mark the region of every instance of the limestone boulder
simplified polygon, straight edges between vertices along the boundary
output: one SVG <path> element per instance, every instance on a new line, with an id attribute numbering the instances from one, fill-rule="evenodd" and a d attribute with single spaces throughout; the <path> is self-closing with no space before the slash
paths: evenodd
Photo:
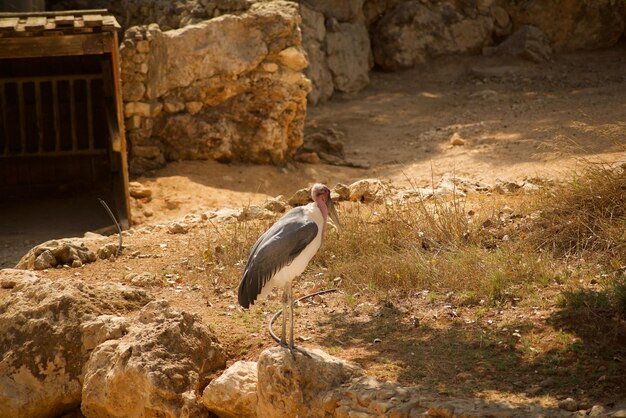
<path id="1" fill-rule="evenodd" d="M 292 206 L 300 206 L 308 204 L 311 200 L 311 187 L 308 188 L 304 188 L 297 191 L 288 199 L 288 204 Z"/>
<path id="2" fill-rule="evenodd" d="M 394 8 L 383 16 L 372 28 L 372 47 L 375 63 L 384 69 L 392 71 L 404 68 L 410 68 L 425 62 L 429 57 L 456 53 L 477 53 L 492 42 L 493 20 L 491 16 L 477 15 L 473 17 L 466 16 L 451 3 L 445 2 L 433 4 L 416 1 L 399 2 Z"/>
<path id="3" fill-rule="evenodd" d="M 538 63 L 548 61 L 552 58 L 552 48 L 546 35 L 537 27 L 527 25 L 522 27 L 510 36 L 504 41 L 496 47 L 485 49 L 486 55 L 512 56 L 529 60 Z"/>
<path id="4" fill-rule="evenodd" d="M 250 19 L 230 15 L 188 26 L 180 29 L 164 32 L 152 42 L 149 66 L 151 76 L 148 80 L 147 94 L 151 98 L 157 98 L 173 88 L 190 85 L 194 80 L 212 77 L 219 74 L 225 77 L 233 77 L 251 70 L 260 64 L 268 52 L 267 46 L 263 39 L 263 32 L 255 25 L 250 25 Z M 176 60 L 165 59 L 170 56 L 177 56 Z"/>
<path id="5" fill-rule="evenodd" d="M 83 377 L 83 369 L 91 349 L 104 340 L 117 337 L 124 332 L 124 324 L 113 318 L 132 310 L 138 309 L 151 299 L 144 291 L 121 285 L 105 284 L 95 286 L 76 280 L 63 279 L 54 281 L 40 278 L 33 274 L 13 270 L 1 272 L 4 280 L 10 277 L 13 284 L 10 296 L 0 303 L 0 351 L 3 355 L 0 361 L 0 416 L 8 418 L 33 416 L 42 417 L 55 417 L 80 406 Z"/>
<path id="6" fill-rule="evenodd" d="M 332 75 L 328 67 L 328 62 L 326 54 L 326 37 L 325 16 L 321 13 L 314 10 L 301 3 L 300 6 L 300 13 L 302 20 L 301 28 L 302 32 L 302 45 L 308 55 L 309 65 L 305 72 L 312 84 L 312 89 L 308 96 L 308 103 L 315 104 L 327 101 L 332 96 L 334 89 Z"/>
<path id="7" fill-rule="evenodd" d="M 338 23 L 337 30 L 327 33 L 326 40 L 327 59 L 328 67 L 332 76 L 334 89 L 342 92 L 351 93 L 360 91 L 369 84 L 369 72 L 373 65 L 368 32 L 364 22 L 347 23 Z"/>
<path id="8" fill-rule="evenodd" d="M 257 362 L 239 361 L 231 366 L 221 375 L 210 383 L 203 392 L 202 399 L 203 405 L 210 411 L 222 418 L 251 418 L 256 417 L 256 409 L 258 400 L 257 393 Z"/>
<path id="9" fill-rule="evenodd" d="M 626 6 L 621 1 L 603 0 L 558 0 L 551 2 L 541 2 L 531 1 L 517 2 L 511 1 L 503 2 L 499 5 L 507 11 L 513 23 L 514 28 L 519 28 L 525 25 L 535 26 L 544 31 L 556 52 L 604 48 L 614 45 L 620 38 L 624 32 L 626 13 Z"/>
<path id="10" fill-rule="evenodd" d="M 341 131 L 331 128 L 326 128 L 306 135 L 304 143 L 298 152 L 315 152 L 323 158 L 324 155 L 331 155 L 340 158 L 345 158 L 344 143 L 345 134 Z"/>
<path id="11" fill-rule="evenodd" d="M 84 367 L 85 371 L 81 410 L 86 417 L 109 417 L 113 416 L 136 417 L 152 416 L 169 417 L 198 417 L 207 415 L 205 409 L 196 401 L 196 397 L 208 381 L 209 374 L 217 369 L 224 367 L 226 359 L 221 347 L 208 326 L 202 323 L 199 317 L 170 307 L 166 301 L 156 301 L 148 304 L 139 312 L 137 321 L 129 325 L 127 334 L 118 339 L 104 342 L 96 347 Z"/>
<path id="12" fill-rule="evenodd" d="M 133 174 L 160 167 L 167 161 L 186 159 L 212 159 L 224 162 L 240 160 L 262 163 L 277 163 L 294 154 L 302 143 L 307 94 L 311 89 L 311 82 L 303 75 L 309 61 L 301 43 L 299 4 L 287 1 L 253 3 L 242 13 L 221 16 L 174 30 L 163 31 L 156 25 L 131 28 L 126 32 L 121 53 L 123 60 L 122 69 L 124 84 L 140 78 L 145 84 L 145 102 L 126 102 L 126 125 L 131 151 L 129 165 Z"/>
<path id="13" fill-rule="evenodd" d="M 159 121 L 156 137 L 163 143 L 165 158 L 174 161 L 184 159 L 213 159 L 226 162 L 233 159 L 233 144 L 239 137 L 237 124 L 227 120 L 222 120 L 212 124 L 207 122 L 205 117 L 182 113 L 170 117 L 164 118 Z"/>
<path id="14" fill-rule="evenodd" d="M 192 24 L 225 14 L 240 14 L 249 9 L 251 2 L 244 0 L 225 0 L 203 1 L 195 0 L 175 3 L 164 0 L 125 0 L 121 1 L 110 1 L 106 3 L 110 11 L 115 14 L 118 22 L 124 27 L 147 24 L 156 22 L 165 30 L 177 29 Z M 91 1 L 91 5 L 103 3 Z"/>
<path id="15" fill-rule="evenodd" d="M 47 241 L 31 249 L 18 263 L 16 268 L 21 269 L 42 270 L 65 265 L 72 267 L 79 267 L 85 264 L 96 261 L 96 254 L 93 249 L 90 249 L 96 242 L 104 240 L 103 236 L 102 239 L 95 240 L 89 239 L 76 238 Z"/>
<path id="16" fill-rule="evenodd" d="M 141 183 L 136 181 L 131 181 L 133 182 L 129 182 L 129 190 L 130 196 L 139 199 L 144 198 L 148 198 L 152 196 L 152 190 Z"/>
<path id="17" fill-rule="evenodd" d="M 257 372 L 258 376 L 257 393 L 258 399 L 257 416 L 266 418 L 292 416 L 321 417 L 327 416 L 324 405 L 329 392 L 354 378 L 363 374 L 363 370 L 357 366 L 331 356 L 319 349 L 307 350 L 305 355 L 299 351 L 292 353 L 288 350 L 281 347 L 276 347 L 263 351 L 259 358 Z"/>
<path id="18" fill-rule="evenodd" d="M 340 22 L 346 22 L 363 21 L 363 8 L 364 0 L 344 0 L 340 1 L 332 0 L 316 0 L 308 3 L 311 8 L 327 17 L 335 19 Z"/>
<path id="19" fill-rule="evenodd" d="M 374 179 L 363 179 L 355 182 L 349 185 L 350 196 L 350 200 L 355 201 L 359 201 L 365 203 L 376 201 L 378 202 L 382 200 L 385 194 L 385 185 L 381 180 L 372 178 Z"/>

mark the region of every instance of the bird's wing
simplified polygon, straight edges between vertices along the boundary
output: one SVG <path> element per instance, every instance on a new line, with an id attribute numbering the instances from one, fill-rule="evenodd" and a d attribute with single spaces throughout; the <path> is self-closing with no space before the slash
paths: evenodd
<path id="1" fill-rule="evenodd" d="M 260 237 L 253 247 L 239 287 L 238 298 L 240 305 L 246 308 L 255 301 L 266 283 L 283 267 L 293 261 L 316 236 L 318 232 L 318 227 L 316 223 L 292 211 L 282 218 Z"/>

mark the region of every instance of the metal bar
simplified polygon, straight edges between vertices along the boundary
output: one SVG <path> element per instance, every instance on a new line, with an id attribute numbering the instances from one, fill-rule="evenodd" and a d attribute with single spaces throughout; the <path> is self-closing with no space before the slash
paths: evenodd
<path id="1" fill-rule="evenodd" d="M 21 156 L 28 157 L 47 157 L 70 156 L 99 156 L 108 154 L 108 150 L 102 150 L 97 149 L 93 150 L 82 150 L 74 151 L 70 150 L 64 151 L 45 151 L 41 153 L 37 153 L 35 152 L 30 154 L 26 153 L 20 154 Z M 3 158 L 12 158 L 16 155 L 10 155 L 0 155 L 0 160 Z"/>
<path id="2" fill-rule="evenodd" d="M 25 114 L 24 91 L 22 82 L 17 82 L 18 90 L 18 107 L 20 131 L 20 142 L 21 146 L 20 150 L 18 154 L 26 153 L 26 137 Z"/>
<path id="3" fill-rule="evenodd" d="M 52 97 L 53 105 L 53 120 L 55 135 L 55 146 L 54 148 L 56 152 L 59 152 L 61 147 L 60 120 L 60 116 L 58 100 L 58 81 L 54 80 L 56 81 L 52 81 L 52 91 L 53 99 Z"/>
<path id="4" fill-rule="evenodd" d="M 94 150 L 94 143 L 93 120 L 93 113 L 92 100 L 91 81 L 86 81 L 87 110 L 87 121 L 89 144 L 89 150 Z"/>
<path id="5" fill-rule="evenodd" d="M 1 102 L 2 108 L 2 118 L 4 130 L 4 148 L 2 154 L 7 156 L 9 152 L 9 136 L 8 127 L 7 108 L 6 91 L 6 87 L 4 83 L 0 85 Z"/>
<path id="6" fill-rule="evenodd" d="M 27 77 L 4 77 L 0 79 L 0 83 L 7 83 L 28 82 L 43 81 L 41 82 L 50 81 L 56 81 L 79 80 L 94 80 L 103 79 L 102 73 L 91 73 L 93 74 L 67 75 L 45 76 Z"/>
<path id="7" fill-rule="evenodd" d="M 71 133 L 72 143 L 72 150 L 77 152 L 78 148 L 78 141 L 76 129 L 76 109 L 74 84 L 74 80 L 69 80 L 70 104 Z"/>
<path id="8" fill-rule="evenodd" d="M 43 151 L 44 141 L 43 112 L 42 110 L 41 87 L 39 81 L 35 81 L 35 98 L 37 127 L 38 137 L 38 151 L 41 152 Z"/>

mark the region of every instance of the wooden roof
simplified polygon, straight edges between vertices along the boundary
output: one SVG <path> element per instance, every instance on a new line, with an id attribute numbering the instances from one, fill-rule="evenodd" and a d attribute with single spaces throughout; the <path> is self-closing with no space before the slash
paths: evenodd
<path id="1" fill-rule="evenodd" d="M 16 37 L 49 36 L 118 31 L 120 27 L 115 18 L 105 8 L 95 10 L 79 10 L 51 12 L 0 13 L 0 38 Z"/>

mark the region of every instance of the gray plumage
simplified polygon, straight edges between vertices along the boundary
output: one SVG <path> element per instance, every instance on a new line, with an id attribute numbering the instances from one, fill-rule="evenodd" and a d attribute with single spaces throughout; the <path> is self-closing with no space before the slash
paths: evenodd
<path id="1" fill-rule="evenodd" d="M 302 207 L 297 207 L 287 213 L 260 237 L 252 248 L 238 291 L 238 303 L 245 308 L 254 303 L 265 285 L 279 270 L 293 261 L 303 250 L 309 244 L 314 240 L 318 233 L 319 228 L 315 222 L 307 218 Z"/>

